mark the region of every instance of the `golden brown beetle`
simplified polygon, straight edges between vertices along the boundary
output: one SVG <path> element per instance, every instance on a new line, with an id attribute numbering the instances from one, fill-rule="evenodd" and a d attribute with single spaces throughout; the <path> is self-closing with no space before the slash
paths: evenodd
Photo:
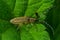
<path id="1" fill-rule="evenodd" d="M 17 17 L 10 20 L 10 23 L 15 24 L 21 24 L 25 23 L 23 24 L 31 23 L 35 22 L 39 17 L 37 12 L 36 14 L 35 12 L 36 18 L 26 17 L 28 16 Z"/>
<path id="2" fill-rule="evenodd" d="M 18 24 L 23 23 L 21 24 L 25 23 L 23 24 L 31 23 L 35 22 L 36 19 L 34 18 L 32 18 L 24 16 L 22 17 L 17 17 L 10 20 L 11 23 L 14 24 Z"/>
<path id="3" fill-rule="evenodd" d="M 48 26 L 47 29 L 49 27 L 53 32 L 54 35 L 54 30 L 53 29 L 47 22 L 43 21 L 41 22 L 41 20 L 38 20 L 39 16 L 38 17 L 38 13 L 34 13 L 36 14 L 36 18 L 26 17 L 28 16 L 18 17 L 14 18 L 10 20 L 10 23 L 15 24 L 17 24 L 21 26 L 23 24 L 33 23 L 37 21 L 42 23 L 47 25 Z M 18 26 L 17 31 L 19 28 Z"/>
<path id="4" fill-rule="evenodd" d="M 21 16 L 23 17 L 17 17 L 10 20 L 10 23 L 22 26 L 24 24 L 34 23 L 36 20 L 36 18 L 32 18 L 25 16 Z M 17 31 L 19 28 L 20 27 L 17 27 Z"/>

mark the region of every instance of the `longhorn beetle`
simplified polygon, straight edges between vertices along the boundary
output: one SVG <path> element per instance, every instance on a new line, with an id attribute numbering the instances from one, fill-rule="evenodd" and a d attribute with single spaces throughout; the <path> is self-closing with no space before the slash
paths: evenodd
<path id="1" fill-rule="evenodd" d="M 17 17 L 10 20 L 10 23 L 15 24 L 21 25 L 24 24 L 32 23 L 36 22 L 34 23 L 38 22 L 44 24 L 46 24 L 52 31 L 54 36 L 54 30 L 53 29 L 47 22 L 39 20 L 40 15 L 39 17 L 38 13 L 35 13 L 36 17 L 37 18 L 26 17 L 28 16 Z"/>

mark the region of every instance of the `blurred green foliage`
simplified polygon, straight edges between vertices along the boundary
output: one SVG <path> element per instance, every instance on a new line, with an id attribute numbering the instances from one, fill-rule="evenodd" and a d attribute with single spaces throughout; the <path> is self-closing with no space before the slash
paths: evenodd
<path id="1" fill-rule="evenodd" d="M 52 25 L 53 29 L 54 27 L 54 33 L 55 31 L 54 35 L 54 39 L 52 40 L 60 40 L 60 0 L 55 0 L 53 8 L 49 10 L 51 11 L 48 12 L 48 17 L 46 18 L 48 23 L 51 25 Z"/>
<path id="2" fill-rule="evenodd" d="M 44 20 L 46 17 L 46 13 L 48 13 L 48 11 L 53 5 L 54 0 L 0 0 L 0 40 L 50 40 L 50 38 L 49 33 L 45 30 L 46 28 L 43 24 L 39 24 L 35 23 L 36 24 L 32 24 L 22 25 L 24 26 L 20 27 L 20 31 L 17 31 L 17 27 L 16 29 L 17 26 L 10 23 L 10 20 L 15 17 L 26 16 L 33 17 L 34 15 L 34 13 L 38 12 L 39 15 L 41 20 Z"/>

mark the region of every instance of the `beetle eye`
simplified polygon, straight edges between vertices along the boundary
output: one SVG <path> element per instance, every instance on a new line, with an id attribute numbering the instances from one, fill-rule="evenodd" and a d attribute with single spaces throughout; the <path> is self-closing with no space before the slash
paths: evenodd
<path id="1" fill-rule="evenodd" d="M 40 17 L 38 13 L 35 13 L 37 19 Z"/>
<path id="2" fill-rule="evenodd" d="M 28 18 L 28 23 L 30 20 L 30 18 Z"/>

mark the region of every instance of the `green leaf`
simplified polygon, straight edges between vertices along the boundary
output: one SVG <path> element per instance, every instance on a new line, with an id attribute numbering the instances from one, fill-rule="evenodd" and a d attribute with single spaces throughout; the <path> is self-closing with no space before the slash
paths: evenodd
<path id="1" fill-rule="evenodd" d="M 53 4 L 54 0 L 50 1 L 52 0 L 39 0 L 33 1 L 35 0 L 29 0 L 27 9 L 25 13 L 26 16 L 33 16 L 37 11 L 38 13 L 41 18 L 39 19 L 44 20 L 46 18 L 46 14 L 45 16 L 47 10 L 48 10 L 53 6 L 52 2 Z M 44 12 L 45 12 L 45 13 L 44 14 Z"/>
<path id="2" fill-rule="evenodd" d="M 10 25 L 12 24 L 7 21 L 3 20 L 0 19 L 0 33 L 6 32 L 5 31 L 9 28 L 13 26 L 14 25 Z"/>
<path id="3" fill-rule="evenodd" d="M 55 1 L 53 0 L 0 0 L 0 40 L 50 40 L 50 37 L 47 31 L 45 30 L 46 28 L 43 24 L 39 24 L 35 23 L 34 25 L 34 23 L 25 25 L 23 23 L 22 27 L 20 24 L 21 27 L 20 27 L 20 31 L 16 30 L 18 29 L 16 28 L 20 26 L 15 25 L 10 23 L 10 20 L 15 17 L 26 16 L 33 17 L 37 11 L 40 17 L 41 14 L 41 18 L 39 19 L 44 20 L 46 18 L 46 14 L 45 16 L 44 13 L 47 9 L 48 11 L 50 7 L 52 7 L 53 4 L 51 4 Z"/>
<path id="4" fill-rule="evenodd" d="M 3 33 L 2 36 L 2 40 L 19 40 L 19 36 L 18 38 L 19 35 L 18 35 L 16 30 L 14 28 L 10 28 L 6 30 L 7 31 Z"/>
<path id="5" fill-rule="evenodd" d="M 16 17 L 19 16 L 23 16 L 26 10 L 28 2 L 28 0 L 16 0 L 14 11 L 15 12 L 13 12 Z"/>
<path id="6" fill-rule="evenodd" d="M 24 27 L 20 29 L 23 30 L 19 33 L 21 33 L 21 40 L 50 40 L 49 35 L 45 30 L 45 27 L 41 24 L 37 24 L 34 26 L 35 25 L 30 26 L 32 25 L 28 25 L 28 26 L 24 28 Z"/>
<path id="7" fill-rule="evenodd" d="M 9 5 L 7 5 L 7 3 L 1 0 L 0 1 L 0 19 L 7 20 L 9 21 L 13 16 L 12 11 Z"/>

